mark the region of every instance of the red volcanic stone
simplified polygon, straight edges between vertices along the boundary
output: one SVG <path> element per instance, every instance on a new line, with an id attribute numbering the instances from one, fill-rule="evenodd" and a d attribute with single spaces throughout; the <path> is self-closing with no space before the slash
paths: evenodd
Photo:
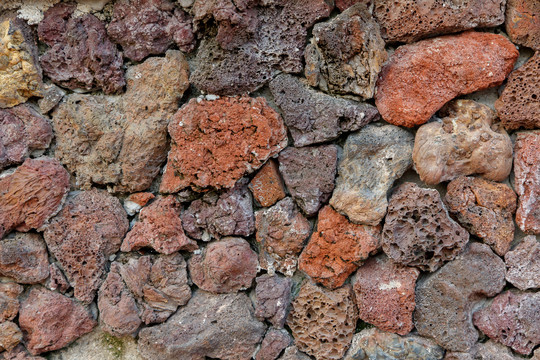
<path id="1" fill-rule="evenodd" d="M 291 343 L 292 339 L 288 332 L 285 330 L 270 329 L 267 332 L 261 344 L 261 346 L 255 357 L 255 360 L 275 360 L 284 349 L 288 347 Z"/>
<path id="2" fill-rule="evenodd" d="M 55 262 L 49 265 L 49 277 L 46 284 L 47 288 L 54 291 L 57 290 L 61 293 L 64 294 L 71 286 L 62 271 Z"/>
<path id="3" fill-rule="evenodd" d="M 128 215 L 132 216 L 139 212 L 149 201 L 155 198 L 155 195 L 149 192 L 140 192 L 138 193 L 130 194 L 124 201 L 124 208 Z"/>
<path id="4" fill-rule="evenodd" d="M 517 44 L 526 46 L 536 50 L 540 50 L 540 3 L 535 0 L 508 0 L 506 6 L 506 20 L 505 24 L 507 33 L 512 41 Z"/>
<path id="5" fill-rule="evenodd" d="M 28 159 L 10 175 L 0 178 L 0 239 L 12 230 L 26 232 L 32 229 L 40 229 L 49 218 L 58 212 L 69 189 L 69 175 L 57 160 L 45 158 L 39 159 Z"/>
<path id="6" fill-rule="evenodd" d="M 19 305 L 18 296 L 22 293 L 24 289 L 21 285 L 11 282 L 6 282 L 4 283 L 0 283 L 0 323 L 6 321 L 13 320 L 16 316 L 19 310 Z"/>
<path id="7" fill-rule="evenodd" d="M 199 98 L 192 99 L 173 116 L 168 127 L 172 140 L 172 145 L 160 190 L 162 192 L 176 192 L 190 186 L 195 190 L 211 187 L 218 188 L 231 188 L 243 176 L 256 170 L 269 158 L 275 155 L 287 145 L 286 130 L 278 113 L 269 106 L 264 98 L 243 97 L 227 97 L 211 100 Z"/>
<path id="8" fill-rule="evenodd" d="M 91 331 L 97 324 L 90 313 L 85 307 L 73 300 L 65 296 L 41 287 L 36 287 L 31 289 L 27 299 L 22 302 L 19 317 L 19 324 L 25 335 L 25 344 L 28 350 L 34 355 L 59 349 L 64 347 L 81 336 Z"/>
<path id="9" fill-rule="evenodd" d="M 531 233 L 540 234 L 540 135 L 540 131 L 518 133 L 515 144 L 514 151 L 514 172 L 515 176 L 514 187 L 519 199 L 516 214 L 516 223 L 524 232 Z"/>
<path id="10" fill-rule="evenodd" d="M 367 260 L 358 270 L 352 280 L 353 288 L 360 319 L 373 325 L 382 330 L 404 335 L 408 334 L 414 328 L 412 316 L 415 306 L 415 289 L 416 281 L 420 273 L 418 269 L 401 265 L 396 263 L 384 256 L 378 256 Z"/>
<path id="11" fill-rule="evenodd" d="M 367 6 L 371 4 L 373 0 L 336 0 L 335 3 L 336 7 L 341 11 L 343 11 L 357 3 L 362 3 L 366 5 Z"/>
<path id="12" fill-rule="evenodd" d="M 150 247 L 160 253 L 167 254 L 171 254 L 180 250 L 191 251 L 196 250 L 198 246 L 195 241 L 188 238 L 184 233 L 180 216 L 181 210 L 181 204 L 172 196 L 160 197 L 148 206 L 142 209 L 139 216 L 139 220 L 127 234 L 121 246 L 121 251 L 126 252 L 139 249 L 143 247 Z"/>
<path id="13" fill-rule="evenodd" d="M 380 246 L 380 227 L 358 225 L 351 222 L 344 216 L 338 213 L 328 205 L 319 211 L 317 229 L 313 234 L 308 244 L 303 251 L 299 258 L 299 269 L 324 286 L 333 289 L 342 286 L 347 278 L 356 270 L 361 263 L 371 255 L 377 252 Z"/>
<path id="14" fill-rule="evenodd" d="M 467 32 L 461 34 L 438 37 L 399 47 L 381 71 L 377 84 L 376 105 L 383 119 L 395 125 L 411 127 L 425 123 L 447 102 L 457 96 L 500 85 L 512 70 L 519 53 L 513 44 L 503 36 L 489 33 Z"/>
<path id="15" fill-rule="evenodd" d="M 254 199 L 258 202 L 261 207 L 268 207 L 273 205 L 278 201 L 282 199 L 286 196 L 284 185 L 276 163 L 274 160 L 269 160 L 257 173 L 250 182 L 249 187 L 253 195 Z"/>
<path id="16" fill-rule="evenodd" d="M 49 266 L 47 249 L 45 244 L 41 235 L 29 233 L 17 233 L 0 241 L 0 275 L 12 278 L 18 283 L 27 284 L 31 284 L 43 282 L 49 275 Z"/>
<path id="17" fill-rule="evenodd" d="M 292 279 L 273 275 L 266 274 L 258 277 L 257 276 L 256 283 L 254 304 L 255 306 L 255 316 L 262 321 L 266 318 L 275 328 L 283 328 L 288 312 L 288 307 L 291 300 L 291 293 Z"/>
<path id="18" fill-rule="evenodd" d="M 526 290 L 532 288 L 540 288 L 540 245 L 535 236 L 531 235 L 524 238 L 513 250 L 506 253 L 504 258 L 507 267 L 506 280 L 521 290 Z"/>

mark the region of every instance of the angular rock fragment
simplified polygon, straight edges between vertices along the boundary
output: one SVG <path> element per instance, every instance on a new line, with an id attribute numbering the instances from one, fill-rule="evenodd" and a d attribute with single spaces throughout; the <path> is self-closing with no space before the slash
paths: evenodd
<path id="1" fill-rule="evenodd" d="M 302 82 L 299 78 L 286 74 L 281 74 L 270 82 L 270 89 L 276 103 L 283 112 L 285 124 L 291 133 L 295 146 L 299 147 L 329 141 L 335 139 L 345 132 L 354 131 L 373 121 L 378 120 L 379 116 L 377 109 L 371 105 L 328 95 L 314 90 Z"/>
<path id="2" fill-rule="evenodd" d="M 270 159 L 258 172 L 253 178 L 249 184 L 249 188 L 252 193 L 254 198 L 261 207 L 268 207 L 273 205 L 278 201 L 282 199 L 286 196 L 284 184 L 278 169 L 278 166 L 274 160 Z"/>
<path id="3" fill-rule="evenodd" d="M 534 0 L 508 0 L 506 6 L 506 20 L 505 25 L 507 34 L 513 42 L 517 44 L 526 46 L 535 50 L 540 50 L 540 18 L 538 15 L 540 12 L 540 4 Z"/>
<path id="4" fill-rule="evenodd" d="M 518 196 L 518 208 L 516 212 L 516 222 L 523 232 L 540 234 L 540 135 L 540 131 L 518 133 L 515 144 L 514 150 L 515 154 L 514 159 L 514 176 L 515 174 L 514 188 Z"/>
<path id="5" fill-rule="evenodd" d="M 270 329 L 265 335 L 260 348 L 255 357 L 255 360 L 275 360 L 283 350 L 289 346 L 292 341 L 292 339 L 288 332 L 285 330 Z"/>
<path id="6" fill-rule="evenodd" d="M 300 352 L 296 346 L 293 345 L 286 348 L 282 357 L 279 358 L 279 360 L 309 360 L 312 358 L 305 354 L 301 352 Z"/>
<path id="7" fill-rule="evenodd" d="M 0 276 L 5 276 L 14 279 L 17 283 L 26 284 L 33 284 L 43 282 L 49 275 L 49 266 L 47 249 L 45 244 L 41 235 L 30 233 L 16 233 L 0 241 Z"/>
<path id="8" fill-rule="evenodd" d="M 536 288 L 540 288 L 540 245 L 535 236 L 530 235 L 525 237 L 513 250 L 506 253 L 504 257 L 507 268 L 506 280 L 519 289 L 524 290 Z"/>
<path id="9" fill-rule="evenodd" d="M 501 35 L 482 32 L 467 32 L 457 35 L 449 35 L 421 41 L 416 43 L 399 47 L 382 70 L 377 83 L 376 104 L 382 118 L 392 124 L 411 127 L 425 123 L 448 101 L 458 96 L 500 85 L 512 70 L 519 53 L 513 44 Z"/>
<path id="10" fill-rule="evenodd" d="M 23 292 L 24 288 L 20 285 L 13 282 L 2 282 L 0 285 L 0 323 L 7 321 L 13 320 L 17 316 L 19 309 L 19 305 L 18 296 Z"/>
<path id="11" fill-rule="evenodd" d="M 31 356 L 26 349 L 22 344 L 20 344 L 10 351 L 6 351 L 2 353 L 0 353 L 0 359 L 3 360 L 46 360 L 46 358 L 39 356 Z"/>
<path id="12" fill-rule="evenodd" d="M 54 84 L 50 83 L 43 85 L 42 94 L 42 98 L 38 100 L 38 105 L 41 113 L 46 114 L 56 107 L 66 94 L 64 90 Z"/>
<path id="13" fill-rule="evenodd" d="M 255 316 L 262 321 L 266 318 L 275 328 L 283 328 L 288 313 L 288 309 L 291 299 L 291 289 L 292 283 L 291 279 L 278 276 L 265 274 L 256 278 L 256 283 L 254 304 L 255 306 Z"/>
<path id="14" fill-rule="evenodd" d="M 5 350 L 10 351 L 21 342 L 23 338 L 23 334 L 15 322 L 7 321 L 0 324 L 0 352 Z"/>
<path id="15" fill-rule="evenodd" d="M 499 343 L 490 340 L 484 343 L 478 343 L 473 346 L 470 351 L 465 353 L 461 352 L 448 352 L 443 360 L 523 360 L 523 358 L 515 355 L 512 352 L 509 348 Z"/>
<path id="16" fill-rule="evenodd" d="M 123 205 L 126 212 L 129 216 L 133 216 L 137 213 L 150 201 L 155 198 L 155 195 L 149 192 L 140 192 L 138 193 L 134 193 L 129 195 L 124 201 Z"/>

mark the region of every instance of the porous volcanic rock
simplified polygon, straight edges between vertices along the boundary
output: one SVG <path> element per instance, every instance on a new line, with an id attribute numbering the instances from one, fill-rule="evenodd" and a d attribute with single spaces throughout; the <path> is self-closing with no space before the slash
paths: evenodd
<path id="1" fill-rule="evenodd" d="M 346 280 L 362 263 L 367 258 L 378 251 L 380 247 L 380 226 L 375 227 L 351 223 L 346 217 L 338 213 L 329 206 L 326 206 L 319 211 L 318 216 L 317 228 L 299 258 L 299 269 L 308 275 L 315 281 L 332 290 L 343 285 Z"/>
<path id="2" fill-rule="evenodd" d="M 443 360 L 523 360 L 523 357 L 514 355 L 509 348 L 501 344 L 491 340 L 484 343 L 478 343 L 473 346 L 472 349 L 465 353 L 463 352 L 448 352 Z"/>
<path id="3" fill-rule="evenodd" d="M 467 352 L 478 340 L 478 333 L 472 323 L 472 314 L 474 306 L 483 299 L 494 296 L 503 290 L 505 283 L 505 267 L 503 262 L 487 245 L 479 243 L 471 243 L 463 254 L 459 255 L 456 259 L 443 266 L 440 270 L 419 281 L 416 288 L 416 306 L 414 314 L 415 327 L 420 335 L 432 338 L 440 345 L 449 351 Z"/>
<path id="4" fill-rule="evenodd" d="M 46 286 L 49 290 L 53 290 L 53 291 L 57 290 L 64 295 L 71 286 L 59 266 L 55 263 L 51 263 L 49 267 L 49 278 L 47 279 Z"/>
<path id="5" fill-rule="evenodd" d="M 257 173 L 249 183 L 249 188 L 253 195 L 253 197 L 261 207 L 268 207 L 273 205 L 278 201 L 284 198 L 286 195 L 284 184 L 279 171 L 277 163 L 274 160 L 270 159 Z"/>
<path id="6" fill-rule="evenodd" d="M 255 357 L 255 360 L 275 360 L 283 350 L 289 346 L 292 342 L 292 338 L 286 330 L 269 329 L 265 335 L 260 348 Z"/>
<path id="7" fill-rule="evenodd" d="M 513 42 L 517 44 L 526 46 L 536 50 L 540 50 L 540 18 L 538 15 L 540 12 L 540 4 L 534 0 L 508 0 L 506 6 L 506 20 L 505 25 L 507 34 Z"/>
<path id="8" fill-rule="evenodd" d="M 262 166 L 267 159 L 275 155 L 287 145 L 286 130 L 279 114 L 269 106 L 264 98 L 243 97 L 224 97 L 211 100 L 203 98 L 193 98 L 176 113 L 171 120 L 168 127 L 172 142 L 167 164 L 161 185 L 160 192 L 176 192 L 190 186 L 195 190 L 209 188 L 231 188 L 243 176 L 252 172 Z"/>
<path id="9" fill-rule="evenodd" d="M 0 276 L 4 276 L 9 277 L 22 284 L 31 284 L 43 282 L 49 275 L 49 266 L 47 249 L 45 244 L 41 235 L 33 233 L 15 233 L 0 241 Z"/>
<path id="10" fill-rule="evenodd" d="M 69 189 L 69 175 L 57 160 L 46 158 L 28 159 L 11 174 L 0 178 L 0 239 L 12 230 L 26 232 L 32 229 L 40 229 L 48 219 L 58 212 Z"/>
<path id="11" fill-rule="evenodd" d="M 288 313 L 288 309 L 291 299 L 291 293 L 292 279 L 273 275 L 266 274 L 256 278 L 255 299 L 254 298 L 255 314 L 258 319 L 262 321 L 266 318 L 275 328 L 283 328 Z M 287 344 L 284 348 L 289 345 Z"/>
<path id="12" fill-rule="evenodd" d="M 329 199 L 334 189 L 334 182 L 336 174 L 338 150 L 337 145 L 328 145 L 314 146 L 299 148 L 290 147 L 281 152 L 278 158 L 279 162 L 279 168 L 288 189 L 291 195 L 300 208 L 309 216 L 314 216 L 317 212 Z"/>
<path id="13" fill-rule="evenodd" d="M 504 258 L 507 267 L 506 280 L 521 290 L 525 290 L 535 288 L 540 288 L 540 245 L 535 236 L 530 235 L 525 237 L 514 249 L 506 253 Z"/>
<path id="14" fill-rule="evenodd" d="M 502 35 L 469 31 L 456 35 L 449 35 L 421 41 L 413 44 L 401 46 L 395 51 L 381 71 L 377 84 L 376 105 L 383 119 L 392 124 L 411 127 L 425 123 L 448 101 L 458 96 L 500 85 L 512 70 L 519 54 L 515 46 Z"/>
<path id="15" fill-rule="evenodd" d="M 90 303 L 93 299 L 96 291 L 102 283 L 106 265 L 109 257 L 120 249 L 121 242 L 129 227 L 127 216 L 118 199 L 101 190 L 94 189 L 89 191 L 77 192 L 67 200 L 59 214 L 52 219 L 45 229 L 44 238 L 51 253 L 56 257 L 74 290 L 74 297 L 83 302 Z"/>
<path id="16" fill-rule="evenodd" d="M 291 197 L 287 197 L 268 209 L 264 209 L 260 210 L 255 213 L 256 225 L 256 237 L 259 247 L 259 256 L 260 266 L 272 274 L 276 271 L 280 272 L 288 276 L 293 276 L 297 266 L 298 260 L 298 256 L 304 247 L 304 243 L 311 233 L 311 226 L 307 219 L 303 216 Z"/>
<path id="17" fill-rule="evenodd" d="M 292 303 L 292 308 L 286 323 L 290 328 L 298 349 L 314 357 L 318 360 L 327 359 L 341 359 L 350 345 L 356 325 L 357 317 L 357 312 L 354 302 L 354 296 L 350 284 L 335 290 L 329 290 L 315 285 L 306 280 L 302 285 L 299 293 Z"/>
<path id="18" fill-rule="evenodd" d="M 352 222 L 370 225 L 378 225 L 385 215 L 388 203 L 387 194 L 395 180 L 402 176 L 407 169 L 412 165 L 412 153 L 414 141 L 414 136 L 406 130 L 392 125 L 370 124 L 354 134 L 349 135 L 345 143 L 343 154 L 338 167 L 338 176 L 336 182 L 336 187 L 330 200 L 332 207 L 349 218 Z"/>
<path id="19" fill-rule="evenodd" d="M 245 293 L 218 295 L 199 290 L 193 293 L 193 296 L 187 305 L 181 308 L 165 323 L 157 326 L 144 328 L 140 331 L 138 344 L 140 353 L 144 358 L 153 359 L 173 360 L 180 359 L 204 360 L 206 356 L 213 358 L 236 360 L 250 360 L 265 332 L 266 326 L 253 316 L 253 308 L 250 300 Z"/>
<path id="20" fill-rule="evenodd" d="M 398 187 L 391 196 L 382 234 L 382 247 L 385 253 L 393 260 L 404 265 L 415 266 L 425 271 L 435 271 L 446 262 L 452 260 L 463 250 L 469 239 L 469 233 L 450 217 L 447 210 L 442 201 L 439 192 L 434 189 L 421 188 L 415 183 L 404 183 Z"/>
<path id="21" fill-rule="evenodd" d="M 126 212 L 129 216 L 133 216 L 137 213 L 139 213 L 142 208 L 150 201 L 155 198 L 155 195 L 149 192 L 139 192 L 137 193 L 133 193 L 128 196 L 124 201 L 123 205 Z"/>
<path id="22" fill-rule="evenodd" d="M 445 201 L 449 210 L 470 233 L 479 237 L 499 255 L 503 255 L 510 249 L 510 245 L 514 238 L 514 226 L 513 215 L 516 209 L 517 197 L 511 187 L 505 184 L 488 181 L 480 178 L 462 176 L 448 183 Z"/>
<path id="23" fill-rule="evenodd" d="M 19 344 L 23 339 L 23 335 L 16 323 L 9 321 L 5 321 L 7 322 L 0 323 L 0 352 L 5 351 L 3 350 L 9 351 Z"/>
<path id="24" fill-rule="evenodd" d="M 269 86 L 276 103 L 282 110 L 285 123 L 293 138 L 295 147 L 299 147 L 334 140 L 342 134 L 351 131 L 355 131 L 367 124 L 380 118 L 378 112 L 374 106 L 368 104 L 329 95 L 313 90 L 299 78 L 286 74 L 281 74 L 271 81 Z"/>
<path id="25" fill-rule="evenodd" d="M 18 296 L 23 292 L 24 288 L 20 285 L 16 283 L 12 282 L 2 282 L 0 285 L 0 323 L 6 321 L 13 320 L 17 316 L 19 309 L 19 305 Z"/>
<path id="26" fill-rule="evenodd" d="M 540 234 L 540 201 L 537 200 L 540 198 L 540 131 L 518 133 L 515 144 L 514 151 L 514 176 L 515 174 L 514 188 L 518 196 L 518 208 L 516 212 L 516 223 L 524 232 L 531 233 Z"/>

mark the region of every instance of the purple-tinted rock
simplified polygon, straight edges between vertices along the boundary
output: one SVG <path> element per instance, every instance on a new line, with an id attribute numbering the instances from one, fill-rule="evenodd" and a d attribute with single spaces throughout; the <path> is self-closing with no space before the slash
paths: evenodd
<path id="1" fill-rule="evenodd" d="M 6 321 L 13 320 L 18 313 L 19 309 L 19 305 L 18 296 L 23 292 L 24 288 L 20 285 L 13 282 L 7 282 L 5 283 L 0 283 L 0 323 Z"/>
<path id="2" fill-rule="evenodd" d="M 291 300 L 291 289 L 292 283 L 291 279 L 282 277 L 275 275 L 273 276 L 266 274 L 256 278 L 255 298 L 254 302 L 255 306 L 255 314 L 258 319 L 262 321 L 266 319 L 272 323 L 275 328 L 283 328 L 288 312 L 288 307 Z"/>
<path id="3" fill-rule="evenodd" d="M 39 356 L 34 356 L 30 355 L 23 345 L 21 344 L 20 344 L 10 351 L 6 351 L 2 353 L 0 353 L 0 360 L 46 360 L 46 358 Z"/>
<path id="4" fill-rule="evenodd" d="M 291 343 L 292 339 L 288 332 L 285 330 L 270 329 L 266 334 L 261 344 L 261 346 L 255 357 L 255 360 L 275 360 L 284 349 L 288 347 Z"/>
<path id="5" fill-rule="evenodd" d="M 0 241 L 0 276 L 4 276 L 9 277 L 22 284 L 33 284 L 43 282 L 49 275 L 49 266 L 47 249 L 45 244 L 41 235 L 32 233 L 16 233 Z"/>
<path id="6" fill-rule="evenodd" d="M 514 355 L 509 348 L 501 344 L 491 340 L 484 343 L 477 343 L 467 352 L 448 352 L 443 360 L 523 360 L 523 357 Z"/>
<path id="7" fill-rule="evenodd" d="M 540 245 L 535 236 L 527 236 L 511 251 L 507 252 L 504 257 L 507 268 L 506 280 L 521 290 L 525 290 L 533 288 L 540 288 Z"/>

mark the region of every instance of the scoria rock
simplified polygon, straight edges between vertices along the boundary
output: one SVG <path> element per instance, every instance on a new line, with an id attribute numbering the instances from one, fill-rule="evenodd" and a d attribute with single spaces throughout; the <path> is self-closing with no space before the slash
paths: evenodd
<path id="1" fill-rule="evenodd" d="M 446 262 L 452 260 L 463 250 L 469 239 L 469 233 L 450 217 L 437 190 L 421 188 L 413 183 L 404 183 L 398 187 L 392 195 L 388 208 L 382 235 L 382 246 L 385 253 L 393 260 L 404 265 L 415 266 L 425 271 L 435 271 Z"/>
<path id="2" fill-rule="evenodd" d="M 350 345 L 356 325 L 357 317 L 357 312 L 354 302 L 354 296 L 350 284 L 335 290 L 329 290 L 315 285 L 306 280 L 302 285 L 299 293 L 292 303 L 292 308 L 286 323 L 290 328 L 298 349 L 314 357 L 318 360 L 335 359 L 341 359 Z"/>
<path id="3" fill-rule="evenodd" d="M 479 178 L 462 176 L 448 183 L 445 201 L 449 210 L 470 233 L 480 238 L 494 250 L 497 254 L 502 256 L 510 249 L 510 245 L 514 238 L 514 226 L 513 215 L 516 209 L 517 198 L 514 192 L 508 185 L 489 181 Z"/>
<path id="4" fill-rule="evenodd" d="M 344 11 L 355 4 L 360 3 L 362 3 L 368 6 L 372 3 L 372 0 L 335 0 L 335 4 L 338 9 L 343 12 Z"/>
<path id="5" fill-rule="evenodd" d="M 250 300 L 244 293 L 215 295 L 204 291 L 197 290 L 187 305 L 181 308 L 166 323 L 156 326 L 142 329 L 139 334 L 139 350 L 142 356 L 147 359 L 155 359 L 172 360 L 181 359 L 204 360 L 205 356 L 227 360 L 250 360 L 265 332 L 265 325 L 254 318 L 252 305 Z"/>
<path id="6" fill-rule="evenodd" d="M 57 160 L 46 158 L 28 159 L 11 174 L 0 178 L 0 239 L 13 230 L 26 232 L 32 229 L 40 229 L 50 217 L 54 216 L 59 210 L 69 189 L 69 175 Z"/>
<path id="7" fill-rule="evenodd" d="M 516 223 L 524 232 L 531 233 L 540 234 L 540 200 L 540 167 L 540 131 L 518 133 L 515 144 L 514 169 L 515 180 L 514 183 L 514 188 L 518 196 L 518 208 L 516 212 Z"/>
<path id="8" fill-rule="evenodd" d="M 540 16 L 538 15 L 540 12 L 540 4 L 534 0 L 508 0 L 506 6 L 506 20 L 505 25 L 507 34 L 513 42 L 517 44 L 526 46 L 535 50 L 540 50 Z"/>
<path id="9" fill-rule="evenodd" d="M 5 321 L 7 322 L 0 323 L 0 352 L 5 351 L 3 350 L 9 351 L 19 344 L 23 339 L 23 335 L 16 323 L 9 321 Z"/>
<path id="10" fill-rule="evenodd" d="M 291 195 L 300 208 L 309 216 L 314 216 L 318 211 L 329 199 L 334 189 L 334 183 L 336 175 L 338 148 L 335 144 L 327 145 L 315 146 L 300 148 L 290 147 L 281 152 L 278 159 L 280 172 L 282 173 L 285 183 Z"/>
<path id="11" fill-rule="evenodd" d="M 377 109 L 371 105 L 328 95 L 314 90 L 298 78 L 287 74 L 281 74 L 270 82 L 270 89 L 276 103 L 283 112 L 284 120 L 293 138 L 295 147 L 299 147 L 333 140 L 344 133 L 357 130 L 369 123 L 380 118 Z"/>
<path id="12" fill-rule="evenodd" d="M 313 36 L 310 43 L 306 48 L 305 55 L 306 64 L 305 73 L 309 85 L 319 88 L 324 91 L 340 94 L 354 94 L 366 99 L 373 98 L 375 91 L 375 84 L 383 63 L 387 60 L 387 55 L 384 41 L 381 36 L 379 26 L 364 4 L 355 4 L 344 12 L 328 21 L 316 24 L 313 29 Z"/>
<path id="13" fill-rule="evenodd" d="M 266 274 L 256 278 L 255 299 L 254 298 L 255 314 L 258 319 L 262 321 L 266 319 L 276 328 L 283 328 L 288 313 L 288 309 L 291 299 L 291 293 L 292 279 L 282 277 L 275 275 L 270 275 Z M 289 345 L 287 344 L 284 348 Z"/>
<path id="14" fill-rule="evenodd" d="M 540 293 L 533 293 L 514 291 L 507 291 L 496 296 L 490 305 L 474 313 L 473 318 L 474 325 L 478 327 L 482 332 L 492 339 L 512 348 L 516 352 L 527 355 L 531 353 L 534 347 L 540 343 Z"/>
<path id="15" fill-rule="evenodd" d="M 57 290 L 63 294 L 70 288 L 70 285 L 64 274 L 57 264 L 58 263 L 51 263 L 49 267 L 49 278 L 47 279 L 46 286 L 48 289 L 53 291 Z"/>
<path id="16" fill-rule="evenodd" d="M 292 276 L 296 270 L 298 260 L 298 256 L 302 250 L 305 242 L 311 233 L 311 226 L 307 219 L 303 216 L 291 198 L 287 197 L 268 209 L 259 210 L 255 213 L 256 225 L 256 238 L 259 248 L 259 256 L 260 266 L 272 274 L 276 271 L 280 272 L 288 276 Z"/>
<path id="17" fill-rule="evenodd" d="M 378 251 L 380 247 L 380 226 L 375 227 L 351 223 L 346 217 L 338 213 L 329 206 L 326 206 L 319 211 L 318 217 L 317 228 L 299 258 L 299 269 L 308 275 L 315 281 L 330 289 L 335 289 L 343 285 L 346 280 L 362 263 L 367 258 Z"/>
<path id="18" fill-rule="evenodd" d="M 285 330 L 270 329 L 267 332 L 261 344 L 261 346 L 255 357 L 255 360 L 275 360 L 283 350 L 289 346 L 292 341 L 292 339 L 288 332 Z"/>
<path id="19" fill-rule="evenodd" d="M 129 216 L 133 216 L 141 210 L 147 203 L 155 198 L 155 195 L 149 192 L 140 192 L 138 193 L 134 193 L 129 195 L 124 201 L 123 205 L 126 212 Z"/>
<path id="20" fill-rule="evenodd" d="M 518 356 L 514 355 L 511 350 L 507 347 L 499 343 L 495 342 L 489 339 L 486 343 L 479 343 L 475 344 L 471 350 L 467 353 L 459 352 L 450 352 L 446 354 L 444 360 L 522 360 L 525 358 Z"/>
<path id="21" fill-rule="evenodd" d="M 264 98 L 243 97 L 225 97 L 212 100 L 202 98 L 192 99 L 174 115 L 169 125 L 169 132 L 172 139 L 171 149 L 160 189 L 161 192 L 176 192 L 190 186 L 195 190 L 211 187 L 219 189 L 233 187 L 237 180 L 262 166 L 267 159 L 275 155 L 287 145 L 286 130 L 278 113 L 269 106 Z"/>
<path id="22" fill-rule="evenodd" d="M 22 302 L 19 317 L 19 324 L 21 329 L 25 335 L 25 344 L 28 350 L 34 355 L 62 348 L 81 336 L 89 332 L 96 326 L 96 322 L 86 308 L 72 299 L 60 294 L 41 287 L 35 287 L 30 290 L 28 297 Z"/>
<path id="23" fill-rule="evenodd" d="M 41 235 L 32 233 L 15 233 L 0 241 L 0 275 L 12 278 L 17 282 L 23 284 L 33 284 L 43 282 L 49 275 L 49 266 L 47 249 L 45 244 Z"/>
<path id="24" fill-rule="evenodd" d="M 24 288 L 20 285 L 13 282 L 0 282 L 0 323 L 7 321 L 13 320 L 17 316 L 19 309 L 19 305 L 18 296 L 23 292 Z"/>
<path id="25" fill-rule="evenodd" d="M 425 123 L 448 101 L 458 96 L 500 85 L 512 70 L 519 54 L 515 46 L 502 35 L 469 31 L 458 35 L 449 35 L 421 41 L 416 43 L 399 47 L 382 70 L 377 83 L 376 104 L 383 119 L 395 125 L 411 127 Z"/>
<path id="26" fill-rule="evenodd" d="M 89 189 L 92 183 L 112 186 L 114 191 L 129 192 L 141 191 L 148 188 L 159 171 L 167 155 L 167 126 L 169 119 L 178 108 L 177 103 L 189 86 L 188 79 L 188 64 L 181 52 L 169 50 L 164 58 L 150 58 L 141 64 L 130 67 L 127 72 L 127 92 L 122 96 L 110 96 L 71 94 L 53 111 L 53 123 L 57 144 L 55 154 L 77 178 L 77 185 L 83 189 Z"/>
<path id="27" fill-rule="evenodd" d="M 284 184 L 278 169 L 278 165 L 274 160 L 270 159 L 257 173 L 253 178 L 249 184 L 249 188 L 252 193 L 255 200 L 262 207 L 268 207 L 273 205 L 278 201 L 282 199 L 286 196 Z"/>
<path id="28" fill-rule="evenodd" d="M 438 271 L 419 281 L 416 288 L 416 306 L 414 314 L 415 326 L 420 335 L 432 338 L 440 345 L 449 351 L 467 352 L 478 340 L 478 333 L 472 323 L 472 315 L 473 309 L 479 302 L 487 297 L 491 297 L 501 292 L 505 284 L 505 267 L 503 262 L 487 245 L 479 243 L 471 243 L 464 253 L 444 266 Z"/>
<path id="29" fill-rule="evenodd" d="M 120 249 L 121 242 L 129 227 L 127 216 L 118 199 L 101 190 L 93 190 L 74 193 L 66 202 L 60 213 L 52 219 L 45 229 L 44 237 L 49 249 L 59 262 L 70 283 L 74 289 L 74 297 L 83 302 L 90 303 L 94 298 L 95 292 L 102 283 L 109 257 Z"/>
<path id="30" fill-rule="evenodd" d="M 513 250 L 506 253 L 504 258 L 507 267 L 506 280 L 521 290 L 525 290 L 535 288 L 540 288 L 540 245 L 535 236 L 530 235 L 525 237 Z"/>
<path id="31" fill-rule="evenodd" d="M 353 222 L 370 225 L 378 225 L 385 215 L 387 208 L 387 194 L 396 179 L 400 178 L 411 165 L 414 136 L 406 130 L 391 125 L 373 124 L 365 127 L 356 133 L 349 135 L 345 143 L 343 154 L 338 167 L 338 177 L 336 181 L 336 188 L 329 203 L 339 212 L 345 215 Z"/>

